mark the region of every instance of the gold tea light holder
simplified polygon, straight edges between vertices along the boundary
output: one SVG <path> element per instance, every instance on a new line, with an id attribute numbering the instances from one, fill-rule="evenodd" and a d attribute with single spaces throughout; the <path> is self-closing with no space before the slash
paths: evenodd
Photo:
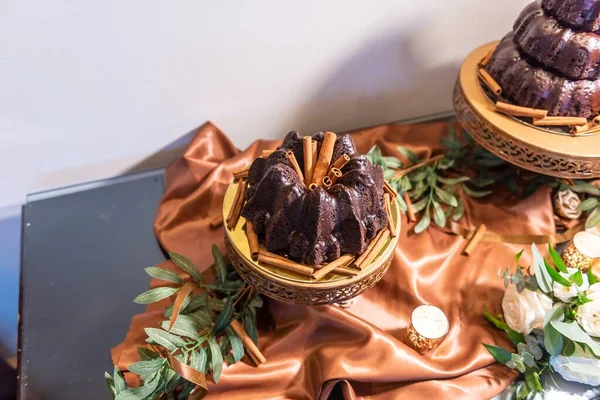
<path id="1" fill-rule="evenodd" d="M 568 268 L 580 268 L 585 271 L 586 271 L 600 261 L 600 237 L 590 232 L 582 231 L 577 233 L 567 245 L 562 254 L 562 258 Z"/>
<path id="2" fill-rule="evenodd" d="M 394 223 L 395 234 L 389 236 L 372 260 L 361 270 L 357 270 L 354 276 L 339 275 L 334 272 L 328 274 L 323 278 L 319 280 L 265 263 L 253 259 L 244 226 L 245 218 L 241 216 L 235 226 L 229 227 L 225 223 L 224 236 L 228 255 L 236 272 L 250 285 L 266 296 L 283 302 L 304 305 L 320 305 L 342 303 L 354 298 L 375 285 L 386 273 L 391 263 L 401 228 L 401 214 L 400 209 L 396 201 L 392 201 L 390 208 L 391 217 Z M 231 183 L 226 191 L 223 203 L 223 215 L 228 215 L 233 205 L 237 187 L 242 182 L 238 180 Z"/>
<path id="3" fill-rule="evenodd" d="M 424 354 L 429 351 L 435 349 L 449 331 L 449 322 L 447 317 L 443 311 L 437 307 L 428 304 L 424 304 L 417 307 L 413 310 L 406 333 L 406 341 L 409 346 L 421 354 Z"/>

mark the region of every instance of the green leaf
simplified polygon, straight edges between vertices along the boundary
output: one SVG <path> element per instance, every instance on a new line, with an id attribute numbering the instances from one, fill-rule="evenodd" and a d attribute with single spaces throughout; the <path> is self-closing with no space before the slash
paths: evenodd
<path id="1" fill-rule="evenodd" d="M 580 269 L 577 270 L 577 271 L 569 276 L 569 279 L 579 287 L 583 285 L 583 277 L 582 273 Z"/>
<path id="2" fill-rule="evenodd" d="M 508 334 L 507 335 L 513 344 L 518 345 L 519 343 L 523 343 L 525 341 L 524 336 L 524 335 L 511 329 L 512 328 L 509 328 L 504 331 Z"/>
<path id="3" fill-rule="evenodd" d="M 197 351 L 193 351 L 191 357 L 190 366 L 196 370 L 206 374 L 207 370 L 207 360 L 208 358 L 207 353 L 204 347 L 200 347 Z"/>
<path id="4" fill-rule="evenodd" d="M 381 166 L 383 164 L 382 155 L 380 148 L 376 145 L 374 145 L 369 151 L 367 154 L 368 159 L 370 160 L 372 164 Z"/>
<path id="5" fill-rule="evenodd" d="M 488 345 L 484 343 L 482 343 L 487 350 L 494 358 L 497 362 L 504 364 L 511 360 L 511 353 L 508 351 L 500 347 L 492 345 Z"/>
<path id="6" fill-rule="evenodd" d="M 430 218 L 429 209 L 427 209 L 424 214 L 420 221 L 415 225 L 414 230 L 416 234 L 418 234 L 422 232 L 429 227 L 431 221 Z"/>
<path id="7" fill-rule="evenodd" d="M 434 220 L 437 225 L 441 227 L 445 227 L 446 223 L 446 217 L 444 212 L 442 208 L 438 202 L 434 201 L 433 200 L 434 214 Z"/>
<path id="8" fill-rule="evenodd" d="M 571 371 L 588 376 L 600 377 L 600 370 L 597 366 L 588 364 L 572 362 L 570 362 L 566 365 Z"/>
<path id="9" fill-rule="evenodd" d="M 571 190 L 577 193 L 583 193 L 590 194 L 596 196 L 600 196 L 600 190 L 594 186 L 590 184 L 582 182 L 583 181 L 578 181 L 575 186 L 571 186 L 570 189 Z"/>
<path id="10" fill-rule="evenodd" d="M 128 370 L 131 372 L 141 376 L 143 378 L 151 375 L 159 371 L 162 366 L 163 366 L 165 359 L 161 358 L 157 359 L 137 362 L 129 365 Z"/>
<path id="11" fill-rule="evenodd" d="M 126 388 L 125 382 L 123 377 L 120 371 L 116 365 L 114 368 L 113 379 L 115 384 L 115 388 L 117 393 L 118 394 Z"/>
<path id="12" fill-rule="evenodd" d="M 243 357 L 245 352 L 242 341 L 239 337 L 231 327 L 227 327 L 226 332 L 228 338 L 231 344 L 232 353 L 233 353 L 234 362 L 240 361 Z"/>
<path id="13" fill-rule="evenodd" d="M 185 342 L 181 338 L 177 336 L 158 328 L 145 328 L 145 332 L 152 341 L 162 346 L 171 351 L 173 351 L 178 347 L 185 347 Z"/>
<path id="14" fill-rule="evenodd" d="M 590 197 L 579 204 L 578 209 L 582 211 L 588 211 L 597 207 L 599 203 L 598 199 L 594 197 Z"/>
<path id="15" fill-rule="evenodd" d="M 549 253 L 554 264 L 560 272 L 564 273 L 568 273 L 568 271 L 565 264 L 561 257 L 552 246 L 551 243 L 548 243 L 548 247 Z"/>
<path id="16" fill-rule="evenodd" d="M 143 347 L 137 347 L 137 351 L 139 356 L 140 356 L 140 360 L 145 361 L 152 360 L 158 358 L 159 356 L 157 353 L 147 348 Z"/>
<path id="17" fill-rule="evenodd" d="M 152 266 L 152 267 L 145 268 L 146 273 L 152 277 L 162 280 L 179 284 L 183 283 L 183 279 L 175 273 L 164 268 Z"/>
<path id="18" fill-rule="evenodd" d="M 550 355 L 555 356 L 560 355 L 564 347 L 564 338 L 551 324 L 547 324 L 544 328 L 544 346 L 546 350 Z"/>
<path id="19" fill-rule="evenodd" d="M 545 263 L 543 258 L 539 252 L 535 244 L 532 244 L 532 248 L 534 271 L 535 277 L 539 287 L 544 293 L 548 293 L 552 291 L 552 279 L 549 274 L 545 266 Z"/>
<path id="20" fill-rule="evenodd" d="M 397 148 L 400 153 L 412 163 L 415 164 L 419 162 L 419 158 L 416 153 L 415 153 L 409 149 L 402 146 L 398 146 Z"/>
<path id="21" fill-rule="evenodd" d="M 192 261 L 180 254 L 170 252 L 169 256 L 175 265 L 188 274 L 195 280 L 199 283 L 202 283 L 202 278 L 200 273 Z"/>
<path id="22" fill-rule="evenodd" d="M 151 289 L 137 296 L 133 301 L 138 304 L 148 304 L 156 302 L 164 299 L 171 296 L 180 289 L 180 287 L 176 288 L 168 287 L 156 287 L 158 288 Z"/>
<path id="23" fill-rule="evenodd" d="M 559 274 L 559 272 L 557 271 L 548 263 L 546 259 L 543 259 L 544 265 L 546 269 L 552 280 L 566 287 L 570 287 L 571 286 L 571 282 Z"/>
<path id="24" fill-rule="evenodd" d="M 438 187 L 435 187 L 435 192 L 436 194 L 442 202 L 453 207 L 457 207 L 458 206 L 458 202 L 455 196 L 444 190 Z"/>
<path id="25" fill-rule="evenodd" d="M 397 169 L 402 167 L 403 165 L 401 161 L 394 157 L 390 157 L 388 156 L 386 157 L 382 157 L 382 160 L 384 164 L 387 168 Z"/>
<path id="26" fill-rule="evenodd" d="M 219 346 L 216 341 L 215 337 L 211 335 L 208 340 L 208 342 L 210 353 L 210 364 L 212 372 L 213 379 L 215 383 L 218 383 L 222 371 L 223 363 L 223 357 Z"/>
<path id="27" fill-rule="evenodd" d="M 115 386 L 113 377 L 107 372 L 105 372 L 105 383 L 107 387 L 111 393 L 113 400 L 117 393 Z"/>
<path id="28" fill-rule="evenodd" d="M 567 338 L 575 342 L 582 343 L 588 346 L 593 353 L 598 357 L 600 357 L 600 344 L 596 342 L 579 326 L 577 322 L 569 323 L 562 322 L 556 321 L 551 321 L 550 324 L 561 334 Z"/>
<path id="29" fill-rule="evenodd" d="M 465 209 L 464 205 L 464 201 L 462 199 L 458 199 L 458 203 L 457 207 L 453 210 L 452 217 L 453 221 L 457 222 L 459 220 L 464 216 Z"/>
<path id="30" fill-rule="evenodd" d="M 212 249 L 212 253 L 214 260 L 214 264 L 218 281 L 221 285 L 225 282 L 227 274 L 227 267 L 223 258 L 223 256 L 217 246 L 213 243 Z"/>
<path id="31" fill-rule="evenodd" d="M 459 143 L 445 138 L 441 138 L 440 141 L 441 144 L 447 148 L 451 150 L 459 150 L 463 147 Z"/>
<path id="32" fill-rule="evenodd" d="M 522 249 L 522 250 L 518 252 L 515 256 L 515 263 L 517 263 L 518 264 L 521 257 L 524 251 L 524 249 Z"/>
<path id="33" fill-rule="evenodd" d="M 465 193 L 469 196 L 475 198 L 481 198 L 486 196 L 492 193 L 492 191 L 477 191 L 469 188 L 466 184 L 462 184 L 462 187 Z"/>
<path id="34" fill-rule="evenodd" d="M 486 319 L 490 322 L 497 328 L 503 330 L 505 330 L 510 329 L 508 325 L 503 321 L 496 317 L 491 314 L 488 309 L 484 305 L 483 313 Z"/>
<path id="35" fill-rule="evenodd" d="M 535 372 L 535 371 L 531 370 L 527 370 L 524 374 L 525 383 L 529 389 L 531 394 L 534 394 L 538 392 L 538 391 L 542 392 L 543 390 L 539 381 L 539 378 Z"/>
<path id="36" fill-rule="evenodd" d="M 255 315 L 253 315 L 249 313 L 245 313 L 244 316 L 244 329 L 248 334 L 255 344 L 258 344 L 258 332 L 256 324 L 256 320 Z"/>
<path id="37" fill-rule="evenodd" d="M 170 321 L 169 320 L 161 322 L 161 327 L 166 331 L 170 332 L 179 336 L 186 337 L 192 339 L 197 339 L 200 337 L 198 331 L 203 327 L 197 323 L 195 319 L 189 316 L 185 315 L 179 315 L 171 329 L 169 330 Z"/>
<path id="38" fill-rule="evenodd" d="M 586 221 L 585 227 L 586 229 L 590 229 L 597 226 L 600 222 L 600 207 L 597 207 L 594 212 L 589 215 Z"/>
<path id="39" fill-rule="evenodd" d="M 134 400 L 147 399 L 151 398 L 161 382 L 159 376 L 155 375 L 153 378 L 146 382 L 141 386 L 137 388 L 129 388 L 123 391 L 118 394 L 115 400 Z"/>
<path id="40" fill-rule="evenodd" d="M 590 286 L 594 284 L 599 282 L 598 278 L 592 273 L 592 269 L 590 268 L 589 268 L 586 273 L 588 278 L 589 284 Z"/>
<path id="41" fill-rule="evenodd" d="M 495 183 L 495 180 L 490 178 L 485 179 L 483 178 L 478 178 L 480 177 L 477 178 L 470 181 L 473 185 L 480 188 L 484 187 L 489 186 Z"/>
<path id="42" fill-rule="evenodd" d="M 456 185 L 454 184 L 465 182 L 470 180 L 471 178 L 467 176 L 461 176 L 463 177 L 454 178 L 450 178 L 438 177 L 438 180 L 443 183 L 449 185 Z"/>
<path id="43" fill-rule="evenodd" d="M 421 211 L 427 206 L 429 200 L 428 198 L 424 198 L 414 203 L 413 204 L 413 209 L 414 213 L 417 213 Z"/>
<path id="44" fill-rule="evenodd" d="M 574 342 L 570 340 L 566 339 L 565 340 L 565 344 L 563 350 L 563 354 L 567 356 L 569 356 L 573 355 L 576 349 L 576 346 Z"/>
<path id="45" fill-rule="evenodd" d="M 217 319 L 213 328 L 213 332 L 215 335 L 224 330 L 230 323 L 233 311 L 233 306 L 234 298 L 230 295 L 226 300 L 224 309 L 219 315 Z"/>
<path id="46" fill-rule="evenodd" d="M 408 209 L 408 207 L 402 196 L 398 196 L 394 199 L 397 201 L 400 208 L 402 212 L 406 213 Z"/>

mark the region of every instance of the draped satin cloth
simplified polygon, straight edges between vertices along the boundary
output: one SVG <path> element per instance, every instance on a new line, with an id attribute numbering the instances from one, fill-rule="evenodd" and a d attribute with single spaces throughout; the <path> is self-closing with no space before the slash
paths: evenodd
<path id="1" fill-rule="evenodd" d="M 416 236 L 404 217 L 401 235 L 389 271 L 377 285 L 361 295 L 356 305 L 347 310 L 332 305 L 316 307 L 290 305 L 268 299 L 259 316 L 259 347 L 268 360 L 258 368 L 251 363 L 241 362 L 226 368 L 218 385 L 209 383 L 209 398 L 244 399 L 326 399 L 338 381 L 346 399 L 486 399 L 499 393 L 517 376 L 515 372 L 495 363 L 481 343 L 511 347 L 504 334 L 491 327 L 481 315 L 485 305 L 495 314 L 500 312 L 504 286 L 497 274 L 500 267 L 514 267 L 514 255 L 525 246 L 503 243 L 481 242 L 471 256 L 460 255 L 466 243 L 464 238 L 432 229 Z M 167 188 L 157 213 L 155 227 L 157 238 L 166 250 L 184 254 L 205 271 L 211 264 L 211 244 L 216 243 L 224 252 L 223 227 L 211 229 L 208 222 L 221 212 L 222 199 L 234 171 L 243 168 L 265 149 L 274 149 L 280 142 L 259 140 L 240 152 L 217 127 L 207 122 L 199 131 L 182 158 L 167 169 Z M 500 234 L 553 234 L 555 229 L 549 188 L 541 188 L 532 196 L 523 200 L 513 199 L 506 193 L 499 193 L 482 200 L 466 199 L 466 215 L 459 223 L 471 229 L 485 223 L 489 231 Z M 376 143 L 386 155 L 403 158 L 396 146 L 408 146 L 422 157 L 440 152 L 439 138 L 447 133 L 447 122 L 409 125 L 388 125 L 352 132 L 359 152 L 366 152 Z M 449 318 L 450 330 L 438 347 L 425 355 L 420 355 L 406 345 L 404 337 L 411 311 L 424 302 L 440 307 Z M 148 307 L 147 313 L 135 316 L 125 341 L 112 350 L 113 360 L 122 369 L 138 359 L 135 346 L 144 346 L 144 327 L 157 326 L 165 306 L 171 299 Z M 526 251 L 522 262 L 530 262 Z M 163 265 L 172 269 L 172 265 L 168 262 Z M 152 280 L 152 287 L 161 284 Z"/>

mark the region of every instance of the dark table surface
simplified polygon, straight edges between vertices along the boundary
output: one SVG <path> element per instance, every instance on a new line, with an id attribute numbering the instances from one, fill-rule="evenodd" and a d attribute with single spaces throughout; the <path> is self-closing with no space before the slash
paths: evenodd
<path id="1" fill-rule="evenodd" d="M 20 368 L 20 385 L 19 399 L 109 399 L 109 394 L 104 383 L 104 372 L 114 370 L 109 350 L 124 339 L 133 315 L 144 310 L 144 306 L 131 302 L 135 296 L 147 289 L 150 278 L 143 272 L 143 268 L 164 261 L 165 257 L 156 241 L 152 227 L 157 206 L 164 190 L 164 173 L 160 170 L 31 195 L 23 209 L 23 233 L 19 336 Z"/>

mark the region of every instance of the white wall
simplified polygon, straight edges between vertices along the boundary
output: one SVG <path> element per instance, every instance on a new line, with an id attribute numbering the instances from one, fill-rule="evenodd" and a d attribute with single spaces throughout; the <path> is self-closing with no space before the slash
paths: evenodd
<path id="1" fill-rule="evenodd" d="M 293 128 L 304 131 L 348 129 L 451 109 L 450 92 L 461 59 L 475 46 L 501 37 L 508 29 L 527 0 L 426 0 L 254 1 L 150 0 L 4 0 L 0 6 L 0 179 L 4 185 L 0 195 L 0 207 L 22 203 L 27 192 L 119 174 L 211 118 L 242 148 L 257 137 L 278 138 Z"/>

